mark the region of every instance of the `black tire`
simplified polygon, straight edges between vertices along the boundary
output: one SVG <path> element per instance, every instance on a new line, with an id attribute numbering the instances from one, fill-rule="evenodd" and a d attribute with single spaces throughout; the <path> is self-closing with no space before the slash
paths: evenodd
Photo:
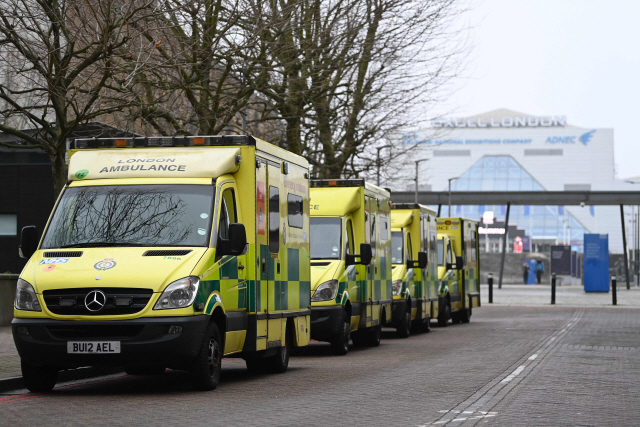
<path id="1" fill-rule="evenodd" d="M 221 365 L 223 350 L 221 336 L 216 323 L 211 322 L 206 329 L 200 351 L 192 363 L 190 371 L 192 379 L 193 386 L 196 390 L 207 391 L 214 390 L 217 386 L 219 382 L 221 373 Z"/>
<path id="2" fill-rule="evenodd" d="M 440 306 L 439 314 L 438 319 L 438 326 L 442 327 L 446 327 L 448 324 L 448 322 L 451 317 L 451 308 L 449 300 L 445 300 L 445 303 Z"/>
<path id="3" fill-rule="evenodd" d="M 346 311 L 343 310 L 343 320 L 339 334 L 332 338 L 331 345 L 333 354 L 338 355 L 346 355 L 348 352 L 348 347 L 350 339 L 350 319 Z"/>
<path id="4" fill-rule="evenodd" d="M 470 308 L 468 309 L 462 309 L 459 316 L 461 323 L 469 323 L 470 321 L 471 314 L 471 310 Z"/>
<path id="5" fill-rule="evenodd" d="M 362 331 L 358 331 L 351 334 L 351 339 L 353 343 L 354 346 L 359 347 L 365 347 L 367 344 L 367 338 L 366 334 Z"/>
<path id="6" fill-rule="evenodd" d="M 380 345 L 381 337 L 381 328 L 382 330 L 381 323 L 377 325 L 369 328 L 366 335 L 367 345 L 370 347 L 376 347 Z"/>
<path id="7" fill-rule="evenodd" d="M 32 392 L 48 392 L 52 390 L 56 384 L 59 372 L 57 368 L 48 366 L 35 366 L 21 360 L 21 369 L 24 382 L 27 389 Z"/>
<path id="8" fill-rule="evenodd" d="M 460 318 L 460 311 L 459 311 L 451 314 L 451 318 L 452 324 L 456 324 L 460 323 L 461 319 Z"/>
<path id="9" fill-rule="evenodd" d="M 293 336 L 289 327 L 287 329 L 284 346 L 279 347 L 276 354 L 272 356 L 262 359 L 266 372 L 273 373 L 283 373 L 287 371 L 291 351 Z"/>
<path id="10" fill-rule="evenodd" d="M 419 326 L 419 329 L 421 333 L 426 333 L 430 332 L 431 328 L 431 322 L 430 318 L 426 318 Z"/>
<path id="11" fill-rule="evenodd" d="M 125 366 L 124 371 L 129 375 L 160 375 L 164 373 L 166 369 L 164 366 L 152 365 L 147 366 Z"/>
<path id="12" fill-rule="evenodd" d="M 265 364 L 265 359 L 259 358 L 255 358 L 251 359 L 247 359 L 245 360 L 247 368 L 251 373 L 256 374 L 262 374 L 267 372 L 267 370 Z"/>
<path id="13" fill-rule="evenodd" d="M 405 311 L 403 318 L 399 322 L 396 328 L 397 333 L 400 338 L 409 338 L 411 331 L 411 315 L 410 311 Z"/>

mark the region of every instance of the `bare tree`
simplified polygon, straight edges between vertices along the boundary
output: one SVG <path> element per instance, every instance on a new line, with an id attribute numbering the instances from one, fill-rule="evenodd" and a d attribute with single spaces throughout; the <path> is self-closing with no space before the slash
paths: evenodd
<path id="1" fill-rule="evenodd" d="M 269 82 L 258 89 L 272 99 L 287 127 L 286 138 L 280 145 L 308 158 L 313 167 L 314 175 L 320 177 L 357 176 L 378 165 L 377 148 L 397 140 L 401 130 L 429 118 L 428 108 L 442 98 L 444 85 L 457 75 L 460 54 L 465 48 L 450 43 L 452 23 L 461 13 L 454 0 L 428 0 L 417 2 L 409 0 L 284 0 L 266 2 L 262 12 L 280 24 L 271 28 L 267 45 L 269 49 L 265 65 L 271 69 Z M 394 158 L 407 151 L 396 147 L 387 159 Z"/>
<path id="2" fill-rule="evenodd" d="M 67 179 L 65 162 L 66 140 L 78 125 L 121 110 L 128 100 L 118 96 L 108 96 L 109 86 L 124 70 L 121 61 L 123 52 L 129 51 L 127 45 L 137 41 L 130 28 L 150 13 L 153 0 L 126 1 L 122 0 L 0 0 L 0 130 L 21 138 L 25 144 L 2 144 L 11 148 L 40 149 L 45 151 L 51 159 L 55 195 L 59 193 Z M 37 129 L 37 132 L 25 132 L 24 128 Z"/>

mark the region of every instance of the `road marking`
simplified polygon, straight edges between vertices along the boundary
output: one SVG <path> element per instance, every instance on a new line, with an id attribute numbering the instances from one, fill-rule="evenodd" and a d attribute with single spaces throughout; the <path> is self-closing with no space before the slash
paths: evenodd
<path id="1" fill-rule="evenodd" d="M 534 354 L 527 359 L 529 360 L 535 360 L 538 356 L 538 354 Z"/>
<path id="2" fill-rule="evenodd" d="M 525 369 L 525 365 L 522 365 L 517 368 L 509 375 L 500 382 L 503 383 L 504 383 L 512 381 L 513 379 Z"/>
<path id="3" fill-rule="evenodd" d="M 476 420 L 486 418 L 494 417 L 498 414 L 497 412 L 473 411 L 463 411 L 463 413 L 473 414 L 470 416 L 458 417 L 439 420 L 431 423 L 421 424 L 416 427 L 424 427 L 432 425 L 439 425 L 449 423 L 458 422 L 462 422 L 468 420 Z M 437 412 L 446 413 L 461 412 L 459 411 L 445 410 L 441 410 Z"/>

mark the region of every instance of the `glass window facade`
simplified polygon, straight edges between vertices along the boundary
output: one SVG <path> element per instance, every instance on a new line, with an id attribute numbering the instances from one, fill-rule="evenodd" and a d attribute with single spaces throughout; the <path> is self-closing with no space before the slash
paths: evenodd
<path id="1" fill-rule="evenodd" d="M 486 156 L 480 159 L 456 180 L 451 183 L 451 191 L 546 191 L 543 187 L 517 162 L 510 156 Z M 533 242 L 540 241 L 550 242 L 555 240 L 559 244 L 570 244 L 578 250 L 582 250 L 584 232 L 588 232 L 582 224 L 562 206 L 512 206 L 510 212 L 509 223 L 525 230 L 525 235 L 530 236 Z M 482 206 L 452 206 L 451 216 L 461 216 L 480 220 L 484 212 L 493 211 L 496 220 L 504 222 L 506 215 L 506 206 L 480 205 Z M 443 217 L 448 215 L 447 207 L 443 205 L 441 213 Z"/>

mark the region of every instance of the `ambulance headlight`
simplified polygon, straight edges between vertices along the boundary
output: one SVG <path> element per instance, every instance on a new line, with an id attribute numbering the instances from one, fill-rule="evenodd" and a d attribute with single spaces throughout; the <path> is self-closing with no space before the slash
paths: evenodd
<path id="1" fill-rule="evenodd" d="M 199 287 L 199 277 L 190 276 L 176 281 L 167 286 L 154 307 L 154 310 L 172 309 L 188 307 L 193 304 Z"/>
<path id="2" fill-rule="evenodd" d="M 15 308 L 19 310 L 38 311 L 38 312 L 42 311 L 41 306 L 39 302 L 33 287 L 31 284 L 21 279 L 18 279 L 17 283 L 15 303 Z"/>
<path id="3" fill-rule="evenodd" d="M 397 296 L 400 295 L 402 288 L 402 280 L 397 280 L 392 282 L 392 294 L 393 296 Z"/>
<path id="4" fill-rule="evenodd" d="M 330 280 L 319 285 L 314 294 L 311 300 L 313 302 L 327 301 L 335 298 L 338 290 L 339 284 L 338 280 Z"/>

